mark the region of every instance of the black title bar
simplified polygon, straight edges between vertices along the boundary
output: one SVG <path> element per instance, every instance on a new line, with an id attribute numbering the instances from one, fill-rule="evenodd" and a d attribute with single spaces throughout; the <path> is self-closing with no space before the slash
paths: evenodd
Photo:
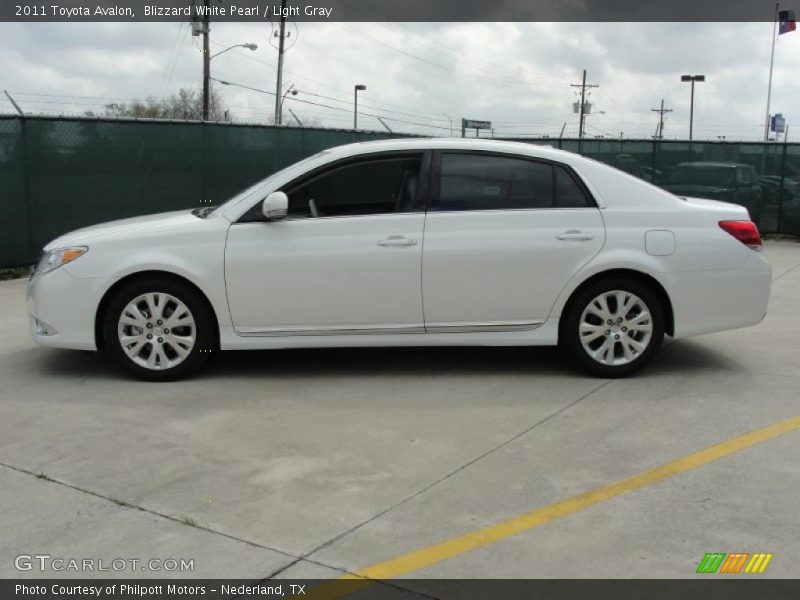
<path id="1" fill-rule="evenodd" d="M 776 16 L 774 0 L 451 0 L 288 0 L 286 17 L 292 21 L 387 22 L 764 22 L 772 22 Z M 280 0 L 38 0 L 0 0 L 0 22 L 139 22 L 178 21 L 202 18 L 206 13 L 212 21 L 242 21 L 258 22 L 280 20 L 282 12 Z"/>

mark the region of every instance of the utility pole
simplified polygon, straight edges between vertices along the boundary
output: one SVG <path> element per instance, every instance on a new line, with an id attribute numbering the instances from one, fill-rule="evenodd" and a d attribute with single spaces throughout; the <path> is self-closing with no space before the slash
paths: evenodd
<path id="1" fill-rule="evenodd" d="M 4 90 L 4 93 L 17 112 L 20 116 L 24 116 L 24 113 L 17 103 L 12 97 L 7 90 Z"/>
<path id="2" fill-rule="evenodd" d="M 287 0 L 281 0 L 281 12 L 280 27 L 278 35 L 279 39 L 278 52 L 277 79 L 276 88 L 276 99 L 274 120 L 276 125 L 282 125 L 282 86 L 283 64 L 283 58 L 285 50 L 285 38 L 286 12 Z"/>
<path id="3" fill-rule="evenodd" d="M 580 97 L 581 95 L 579 110 L 579 138 L 584 138 L 585 101 L 586 89 L 599 88 L 599 84 L 586 84 L 586 70 L 583 70 L 582 84 L 571 84 L 571 87 L 581 88 Z"/>
<path id="4" fill-rule="evenodd" d="M 655 139 L 663 139 L 663 132 L 664 116 L 666 113 L 673 112 L 673 109 L 664 109 L 664 101 L 662 98 L 660 108 L 651 109 L 651 111 L 659 113 L 659 123 L 657 127 L 656 132 Z"/>
<path id="5" fill-rule="evenodd" d="M 206 122 L 209 118 L 210 75 L 210 44 L 209 35 L 210 31 L 209 20 L 209 0 L 204 0 L 204 4 L 205 12 L 203 18 L 203 93 L 202 120 Z"/>
<path id="6" fill-rule="evenodd" d="M 772 28 L 772 42 L 771 57 L 769 75 L 768 91 L 766 108 L 764 137 L 764 142 L 769 142 L 770 109 L 772 80 L 775 49 L 775 43 L 777 38 L 776 31 L 778 26 L 779 14 L 779 3 L 776 1 L 775 8 L 775 13 Z"/>

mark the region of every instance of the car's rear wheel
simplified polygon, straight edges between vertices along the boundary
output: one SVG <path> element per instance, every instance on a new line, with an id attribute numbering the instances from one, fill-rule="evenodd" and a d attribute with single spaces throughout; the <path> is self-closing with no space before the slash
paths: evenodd
<path id="1" fill-rule="evenodd" d="M 570 302 L 563 316 L 560 331 L 560 343 L 582 369 L 595 376 L 613 378 L 627 376 L 641 369 L 654 357 L 661 345 L 664 334 L 664 310 L 658 297 L 647 285 L 632 279 L 610 278 L 595 282 L 579 292 Z"/>
<path id="2" fill-rule="evenodd" d="M 207 359 L 213 346 L 213 321 L 206 304 L 199 294 L 188 286 L 167 278 L 155 277 L 134 281 L 117 291 L 109 302 L 104 319 L 104 338 L 106 350 L 117 363 L 130 373 L 142 379 L 157 381 L 167 381 L 181 378 L 196 372 Z"/>

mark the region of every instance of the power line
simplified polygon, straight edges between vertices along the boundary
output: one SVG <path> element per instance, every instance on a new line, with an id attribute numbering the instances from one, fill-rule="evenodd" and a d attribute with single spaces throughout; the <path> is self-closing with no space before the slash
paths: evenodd
<path id="1" fill-rule="evenodd" d="M 391 24 L 397 28 L 401 28 L 410 34 L 424 41 L 428 46 L 429 50 L 457 62 L 464 62 L 464 55 L 463 50 L 457 50 L 449 47 L 443 44 L 438 40 L 433 40 L 399 23 Z M 488 74 L 490 77 L 497 74 L 500 71 L 512 72 L 508 69 L 508 65 L 502 65 L 498 63 L 475 57 L 470 57 L 470 65 L 477 63 L 482 63 L 488 66 L 488 68 L 480 68 L 484 75 Z M 382 16 L 382 20 L 386 20 L 391 21 L 391 19 L 385 19 L 386 15 L 370 6 L 371 14 L 354 7 L 351 1 L 355 1 L 358 4 L 364 6 L 363 2 L 356 0 L 339 0 L 344 4 L 348 5 L 354 10 L 370 18 L 376 15 Z M 552 87 L 559 87 L 564 83 L 552 78 L 553 82 Z M 382 21 L 381 25 L 389 30 L 389 25 Z M 518 76 L 515 72 L 508 78 L 512 79 Z M 441 50 L 435 46 L 443 48 L 446 52 Z"/>
<path id="2" fill-rule="evenodd" d="M 350 110 L 339 107 L 333 106 L 293 97 L 287 97 L 288 100 L 305 104 L 317 106 L 341 112 L 350 112 Z M 230 85 L 257 92 L 272 95 L 277 95 L 273 92 L 237 83 L 211 78 L 215 81 L 224 85 Z M 449 127 L 440 126 L 429 124 L 412 122 L 384 116 L 384 119 L 418 126 L 444 130 L 449 130 Z M 369 113 L 362 113 L 363 115 L 377 118 L 379 116 Z"/>
<path id="3" fill-rule="evenodd" d="M 164 71 L 158 90 L 158 97 L 161 98 L 164 90 L 171 80 L 174 74 L 174 71 L 177 64 L 180 53 L 179 51 L 180 43 L 185 37 L 183 33 L 184 22 L 180 22 L 178 28 L 171 52 Z M 189 29 L 187 28 L 187 34 Z"/>
<path id="4" fill-rule="evenodd" d="M 298 73 L 294 71 L 287 71 L 284 72 L 292 78 L 305 80 L 310 82 L 314 85 L 349 94 L 352 90 L 347 90 L 328 84 L 318 81 L 315 79 Z M 235 50 L 231 52 L 241 57 L 275 68 L 276 64 L 272 62 L 265 61 L 257 58 L 249 54 L 245 54 Z M 397 108 L 401 108 L 405 110 L 412 110 L 405 106 L 374 99 L 370 101 L 374 104 L 378 104 Z M 415 112 L 414 116 L 421 118 L 432 118 L 431 116 L 419 112 Z M 261 81 L 261 78 L 254 78 L 237 74 L 236 77 Z M 380 109 L 373 107 L 377 110 L 387 110 L 385 109 Z M 346 100 L 349 104 L 352 100 Z M 216 44 L 212 40 L 212 44 Z M 439 118 L 438 114 L 435 118 Z"/>
<path id="5" fill-rule="evenodd" d="M 360 106 L 387 113 L 442 122 L 448 119 L 444 117 L 438 116 L 430 116 L 420 113 L 410 112 L 406 112 L 378 107 L 371 104 L 359 103 Z M 342 103 L 349 105 L 352 103 L 352 99 L 347 100 L 310 91 L 304 88 L 296 88 L 298 92 L 311 96 Z M 235 74 L 231 73 L 234 77 L 256 81 L 263 81 L 259 78 L 255 78 L 239 74 Z"/>
<path id="6" fill-rule="evenodd" d="M 420 62 L 433 66 L 451 73 L 456 76 L 467 78 L 471 80 L 476 80 L 500 86 L 508 85 L 528 88 L 533 87 L 548 87 L 553 88 L 558 86 L 551 84 L 539 84 L 531 82 L 524 82 L 517 80 L 492 78 L 458 70 L 446 65 L 424 58 L 415 55 L 403 49 L 395 47 L 388 43 L 373 37 L 356 29 L 350 28 L 345 26 L 340 23 L 334 23 L 335 25 L 344 30 L 374 42 Z"/>

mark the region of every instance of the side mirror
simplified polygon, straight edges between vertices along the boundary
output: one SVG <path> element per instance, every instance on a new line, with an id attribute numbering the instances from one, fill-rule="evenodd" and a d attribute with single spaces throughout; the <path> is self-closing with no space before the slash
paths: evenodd
<path id="1" fill-rule="evenodd" d="M 268 221 L 279 220 L 284 219 L 288 213 L 288 197 L 283 191 L 275 191 L 268 195 L 263 201 L 262 210 L 263 214 Z"/>

